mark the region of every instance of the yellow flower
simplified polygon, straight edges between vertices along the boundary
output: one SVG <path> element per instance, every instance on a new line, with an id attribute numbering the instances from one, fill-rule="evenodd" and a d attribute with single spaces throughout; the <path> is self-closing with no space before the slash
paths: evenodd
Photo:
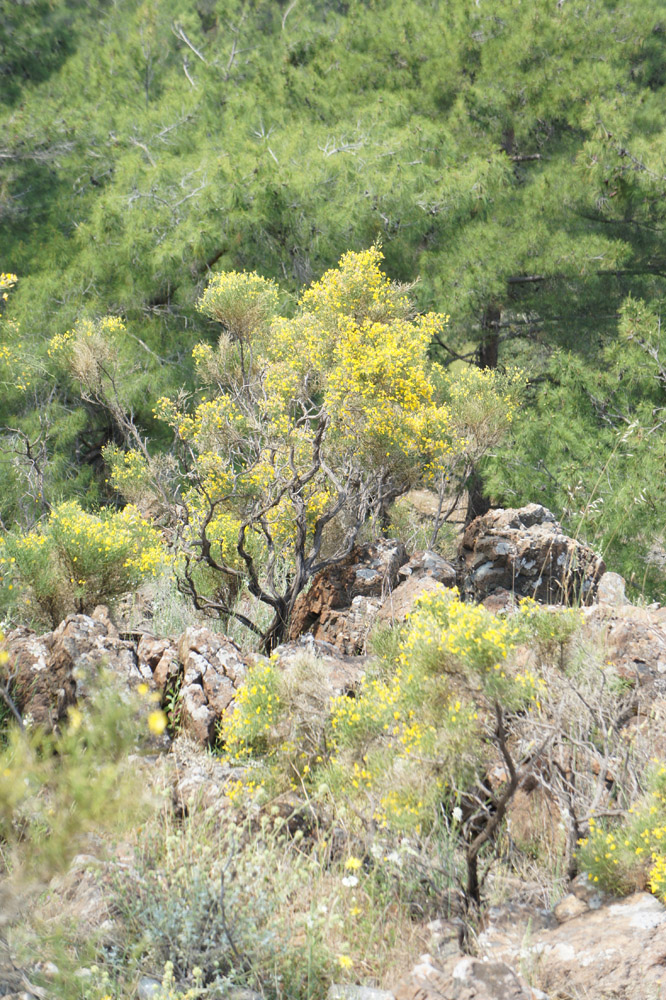
<path id="1" fill-rule="evenodd" d="M 68 711 L 71 729 L 76 732 L 81 726 L 83 719 L 83 715 L 81 711 L 74 706 L 71 706 Z"/>
<path id="2" fill-rule="evenodd" d="M 343 969 L 346 970 L 353 968 L 353 962 L 351 958 L 347 955 L 343 954 L 339 954 L 337 958 L 339 966 Z"/>
<path id="3" fill-rule="evenodd" d="M 352 871 L 359 870 L 362 866 L 362 861 L 356 857 L 352 856 L 346 860 L 345 864 L 345 868 Z"/>
<path id="4" fill-rule="evenodd" d="M 149 714 L 148 719 L 148 725 L 150 732 L 154 735 L 158 736 L 162 734 L 166 728 L 167 724 L 167 719 L 165 713 L 161 710 L 156 710 Z"/>

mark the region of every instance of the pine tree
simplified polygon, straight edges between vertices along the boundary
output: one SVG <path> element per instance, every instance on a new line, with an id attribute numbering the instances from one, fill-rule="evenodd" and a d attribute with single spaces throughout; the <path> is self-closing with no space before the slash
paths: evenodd
<path id="1" fill-rule="evenodd" d="M 619 339 L 619 314 L 628 295 L 657 311 L 666 273 L 662 243 L 665 139 L 662 118 L 666 38 L 660 6 L 637 0 L 625 5 L 611 0 L 434 2 L 419 0 L 279 5 L 263 0 L 249 6 L 239 0 L 123 0 L 97 9 L 57 2 L 34 37 L 36 7 L 23 10 L 12 48 L 0 43 L 13 88 L 2 119 L 0 209 L 3 266 L 21 277 L 6 315 L 20 330 L 5 328 L 4 342 L 20 346 L 18 369 L 29 392 L 8 372 L 0 422 L 35 439 L 46 424 L 47 452 L 61 490 L 102 495 L 101 448 L 117 433 L 102 411 L 57 377 L 44 345 L 83 318 L 121 314 L 126 320 L 127 401 L 145 433 L 155 433 L 150 395 L 192 385 L 191 347 L 215 331 L 193 308 L 211 269 L 254 269 L 292 291 L 321 275 L 347 249 L 360 249 L 381 238 L 388 271 L 399 281 L 421 280 L 415 292 L 421 309 L 450 313 L 450 328 L 433 343 L 434 356 L 447 365 L 462 360 L 487 366 L 521 363 L 537 388 L 553 378 L 553 351 L 571 351 L 590 374 L 606 364 L 604 352 Z M 533 462 L 519 499 L 530 499 L 541 477 Z M 603 429 L 592 407 L 585 435 L 603 442 Z M 36 49 L 48 55 L 42 77 L 32 71 Z M 62 24 L 72 25 L 64 44 Z"/>

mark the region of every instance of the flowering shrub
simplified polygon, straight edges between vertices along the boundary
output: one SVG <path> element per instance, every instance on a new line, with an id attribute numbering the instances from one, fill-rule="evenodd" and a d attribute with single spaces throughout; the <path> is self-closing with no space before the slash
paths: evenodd
<path id="1" fill-rule="evenodd" d="M 589 818 L 589 833 L 578 841 L 577 859 L 580 867 L 588 873 L 588 878 L 605 890 L 619 894 L 626 894 L 639 889 L 647 888 L 666 903 L 666 764 L 655 765 L 649 779 L 649 786 L 646 795 L 629 809 L 620 822 L 597 821 L 594 816 Z"/>
<path id="2" fill-rule="evenodd" d="M 280 707 L 279 680 L 276 668 L 273 662 L 267 661 L 258 664 L 250 669 L 246 682 L 237 693 L 234 704 L 234 711 L 230 719 L 223 727 L 224 740 L 226 752 L 232 757 L 241 758 L 269 752 L 270 737 L 272 729 L 276 722 Z"/>
<path id="3" fill-rule="evenodd" d="M 96 514 L 86 512 L 73 500 L 54 508 L 47 519 L 27 534 L 7 534 L 0 544 L 0 599 L 8 610 L 20 602 L 32 602 L 56 624 L 63 615 L 73 611 L 86 612 L 102 601 L 107 601 L 133 589 L 145 578 L 157 576 L 170 568 L 170 559 L 158 532 L 130 505 L 120 512 L 104 508 Z"/>
<path id="4" fill-rule="evenodd" d="M 276 284 L 253 273 L 238 272 L 232 271 L 215 274 L 210 280 L 199 302 L 200 311 L 223 324 L 227 332 L 238 340 L 248 342 L 251 337 L 255 337 L 266 330 L 270 321 L 277 311 L 279 291 Z M 200 358 L 205 357 L 199 348 Z"/>
<path id="5" fill-rule="evenodd" d="M 0 272 L 0 302 L 6 302 L 9 296 L 9 291 L 14 287 L 18 280 L 15 274 L 7 272 Z M 0 311 L 0 317 L 2 314 Z"/>
<path id="6" fill-rule="evenodd" d="M 488 373 L 466 376 L 460 386 L 427 358 L 432 337 L 446 325 L 449 317 L 435 313 L 416 315 L 405 288 L 390 281 L 381 270 L 382 252 L 375 246 L 360 253 L 345 253 L 337 266 L 301 294 L 294 317 L 279 316 L 277 286 L 255 274 L 227 273 L 213 276 L 199 303 L 200 311 L 223 326 L 217 347 L 200 343 L 192 351 L 202 389 L 192 407 L 182 399 L 160 398 L 154 414 L 172 428 L 175 453 L 182 455 L 182 478 L 177 508 L 185 557 L 179 579 L 199 609 L 225 616 L 235 614 L 234 601 L 242 584 L 275 613 L 267 631 L 243 616 L 242 621 L 262 634 L 264 648 L 269 651 L 281 638 L 297 596 L 316 571 L 347 556 L 367 518 L 385 517 L 391 503 L 416 483 L 442 484 L 467 448 L 473 461 L 508 424 L 516 406 L 520 377 Z M 112 458 L 114 483 L 127 493 L 134 479 L 146 478 L 142 458 Z M 204 564 L 218 581 L 196 575 Z M 454 408 L 467 415 L 456 425 Z"/>
<path id="7" fill-rule="evenodd" d="M 300 698 L 284 694 L 290 676 L 268 660 L 251 669 L 229 719 L 222 725 L 221 742 L 230 757 L 257 757 L 263 765 L 263 777 L 271 784 L 306 785 L 309 795 L 323 794 L 334 802 L 348 801 L 381 829 L 396 831 L 422 830 L 432 824 L 443 801 L 456 807 L 461 788 L 471 785 L 486 761 L 492 706 L 499 699 L 507 710 L 538 710 L 542 681 L 527 669 L 518 670 L 511 665 L 510 652 L 525 638 L 533 614 L 530 607 L 505 620 L 482 607 L 462 603 L 456 590 L 441 589 L 421 595 L 399 641 L 394 661 L 364 678 L 354 697 L 331 695 L 322 710 L 326 717 L 318 732 L 312 724 L 306 738 L 295 720 L 298 702 L 308 699 L 305 671 Z"/>
<path id="8" fill-rule="evenodd" d="M 521 602 L 521 617 L 528 634 L 543 654 L 552 654 L 559 650 L 561 660 L 564 651 L 571 640 L 580 628 L 584 618 L 580 609 L 568 607 L 545 607 L 539 604 L 531 598 L 524 598 Z"/>
<path id="9" fill-rule="evenodd" d="M 26 356 L 20 338 L 19 324 L 14 320 L 5 319 L 2 324 L 0 346 L 0 371 L 6 371 L 7 377 L 0 383 L 7 389 L 16 389 L 23 394 L 30 386 L 34 375 L 34 360 Z M 11 291 L 17 283 L 18 279 L 14 273 L 0 272 L 0 319 L 3 315 L 4 305 L 8 299 Z"/>
<path id="10" fill-rule="evenodd" d="M 74 328 L 63 333 L 54 335 L 50 340 L 47 350 L 48 355 L 55 358 L 64 358 L 70 361 L 76 354 L 77 350 L 81 352 L 87 350 L 93 355 L 109 358 L 113 336 L 124 331 L 125 327 L 121 319 L 116 316 L 108 316 L 95 321 L 88 319 L 81 320 Z"/>

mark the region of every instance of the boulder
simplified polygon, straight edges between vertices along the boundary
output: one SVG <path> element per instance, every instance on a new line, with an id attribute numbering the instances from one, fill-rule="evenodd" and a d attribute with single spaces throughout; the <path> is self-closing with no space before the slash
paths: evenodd
<path id="1" fill-rule="evenodd" d="M 243 770 L 221 762 L 207 751 L 197 742 L 187 735 L 179 735 L 173 742 L 170 754 L 162 759 L 163 773 L 152 778 L 154 783 L 170 790 L 175 811 L 179 815 L 192 814 L 196 809 L 209 810 L 220 816 L 230 807 L 231 801 L 225 793 L 244 774 Z"/>
<path id="2" fill-rule="evenodd" d="M 621 575 L 614 572 L 605 572 L 600 578 L 597 589 L 597 600 L 599 604 L 617 607 L 620 607 L 628 604 L 625 592 L 625 580 Z"/>
<path id="3" fill-rule="evenodd" d="M 158 690 L 163 693 L 170 683 L 176 680 L 180 672 L 176 640 L 169 638 L 160 639 L 144 634 L 139 641 L 137 649 L 137 658 L 139 667 L 142 672 L 147 668 Z"/>
<path id="4" fill-rule="evenodd" d="M 454 587 L 456 583 L 456 569 L 453 564 L 432 550 L 425 550 L 414 553 L 398 570 L 398 577 L 400 581 L 407 581 L 414 578 L 431 578 L 447 587 Z"/>
<path id="5" fill-rule="evenodd" d="M 83 697 L 87 692 L 91 681 L 96 674 L 101 663 L 122 682 L 129 686 L 152 680 L 150 670 L 140 667 L 133 642 L 119 639 L 117 631 L 111 622 L 105 609 L 96 609 L 92 616 L 80 615 L 69 615 L 51 634 L 50 642 L 52 667 L 57 671 L 66 670 L 74 671 L 76 676 L 76 698 Z"/>
<path id="6" fill-rule="evenodd" d="M 404 545 L 395 539 L 381 539 L 376 542 L 356 547 L 346 560 L 323 570 L 315 576 L 309 589 L 298 598 L 293 610 L 288 639 L 294 640 L 304 633 L 311 633 L 315 639 L 330 643 L 343 653 L 351 655 L 364 652 L 367 638 L 385 597 L 395 589 L 399 580 L 398 571 L 408 561 Z"/>
<path id="7" fill-rule="evenodd" d="M 330 643 L 315 639 L 309 632 L 295 640 L 282 644 L 274 650 L 278 667 L 283 670 L 288 670 L 291 665 L 305 657 L 313 659 L 323 668 L 332 696 L 351 695 L 357 690 L 364 672 L 367 657 L 346 655 Z"/>
<path id="8" fill-rule="evenodd" d="M 561 604 L 590 603 L 594 600 L 599 580 L 605 570 L 603 560 L 586 545 L 566 535 L 553 514 L 541 505 L 531 504 L 519 509 L 495 509 L 475 519 L 466 529 L 461 543 L 460 554 L 463 593 L 468 600 L 481 601 L 501 588 L 519 596 L 531 597 L 545 603 Z"/>
<path id="9" fill-rule="evenodd" d="M 402 622 L 413 611 L 417 598 L 423 593 L 434 590 L 441 586 L 451 588 L 456 585 L 456 569 L 452 564 L 435 552 L 427 550 L 414 554 L 398 571 L 398 585 L 394 590 L 387 594 L 377 616 L 377 621 Z"/>
<path id="10" fill-rule="evenodd" d="M 156 1000 L 163 991 L 162 985 L 160 981 L 152 977 L 146 976 L 142 976 L 138 982 L 136 994 L 138 1000 Z"/>
<path id="11" fill-rule="evenodd" d="M 639 686 L 647 686 L 662 693 L 666 693 L 666 609 L 636 608 L 630 605 L 618 606 L 599 605 L 590 609 L 586 615 L 586 628 L 591 634 L 596 630 L 603 642 L 606 662 L 614 667 L 618 675 L 625 680 Z"/>
<path id="12" fill-rule="evenodd" d="M 111 849 L 108 845 L 104 848 L 105 858 L 99 858 L 92 854 L 80 854 L 75 856 L 65 872 L 54 877 L 37 905 L 36 914 L 40 922 L 55 927 L 65 924 L 71 926 L 73 939 L 78 943 L 88 942 L 94 937 L 100 945 L 112 947 L 116 944 L 119 930 L 116 920 L 118 915 L 113 901 L 119 879 L 136 878 L 134 851 L 130 845 L 122 842 Z"/>
<path id="13" fill-rule="evenodd" d="M 120 682 L 120 690 L 132 688 L 141 683 L 153 685 L 162 693 L 182 676 L 181 699 L 181 719 L 184 729 L 206 746 L 214 739 L 217 722 L 229 708 L 247 672 L 246 662 L 234 642 L 205 628 L 188 628 L 178 640 L 142 636 L 137 647 L 131 641 L 120 638 L 105 609 L 96 609 L 92 616 L 71 614 L 52 632 L 39 636 L 27 629 L 18 629 L 10 633 L 3 644 L 10 657 L 3 670 L 8 679 L 18 709 L 24 717 L 50 731 L 66 714 L 68 708 L 87 694 L 100 665 L 104 665 Z"/>
<path id="14" fill-rule="evenodd" d="M 542 992 L 531 987 L 506 962 L 485 960 L 469 956 L 461 956 L 450 959 L 441 966 L 435 962 L 430 954 L 422 956 L 408 975 L 404 977 L 393 991 L 396 1000 L 539 1000 L 545 996 Z"/>
<path id="15" fill-rule="evenodd" d="M 327 995 L 327 1000 L 395 1000 L 393 993 L 372 987 L 342 984 L 332 984 L 329 988 Z"/>

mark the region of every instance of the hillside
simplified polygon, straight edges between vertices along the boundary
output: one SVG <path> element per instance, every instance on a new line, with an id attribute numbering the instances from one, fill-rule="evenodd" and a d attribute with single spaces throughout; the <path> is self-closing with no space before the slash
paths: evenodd
<path id="1" fill-rule="evenodd" d="M 641 0 L 18 0 L 0 0 L 0 996 L 29 1000 L 659 1000 L 666 947 L 666 529 L 665 206 L 666 6 Z"/>
<path id="2" fill-rule="evenodd" d="M 130 1000 L 305 998 L 337 1000 L 521 1000 L 658 997 L 666 929 L 664 833 L 664 748 L 666 609 L 628 605 L 622 580 L 584 546 L 566 536 L 549 511 L 533 504 L 520 510 L 493 511 L 471 523 L 452 562 L 432 551 L 408 552 L 397 538 L 359 545 L 344 562 L 320 572 L 294 609 L 290 636 L 269 658 L 255 656 L 192 615 L 180 635 L 155 632 L 158 604 L 143 603 L 143 625 L 128 632 L 128 604 L 115 607 L 116 626 L 105 607 L 70 616 L 44 635 L 18 628 L 7 635 L 1 657 L 19 727 L 5 724 L 0 787 L 4 953 L 0 951 L 0 983 L 14 996 Z M 587 596 L 583 607 L 535 602 L 530 594 L 555 602 L 575 593 Z"/>

